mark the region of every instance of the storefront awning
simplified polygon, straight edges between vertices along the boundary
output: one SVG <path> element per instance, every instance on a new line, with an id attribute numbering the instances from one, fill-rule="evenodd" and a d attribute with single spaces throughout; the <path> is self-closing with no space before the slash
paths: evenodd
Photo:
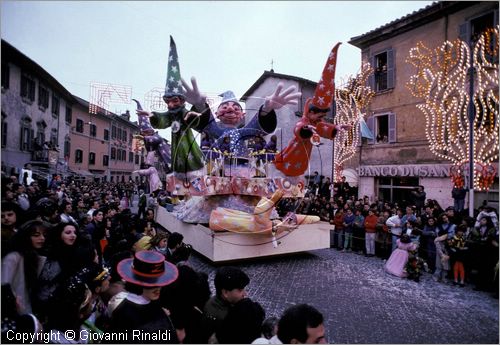
<path id="1" fill-rule="evenodd" d="M 71 173 L 82 176 L 86 177 L 90 177 L 94 176 L 94 174 L 88 171 L 83 169 L 79 170 L 74 170 L 70 169 Z"/>

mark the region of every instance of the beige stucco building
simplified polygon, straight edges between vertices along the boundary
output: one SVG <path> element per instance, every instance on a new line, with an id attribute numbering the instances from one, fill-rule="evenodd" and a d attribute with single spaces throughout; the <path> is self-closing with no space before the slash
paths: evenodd
<path id="1" fill-rule="evenodd" d="M 451 194 L 452 185 L 449 174 L 450 162 L 439 158 L 430 151 L 425 132 L 425 116 L 415 105 L 422 101 L 414 97 L 405 85 L 416 70 L 406 61 L 410 51 L 421 40 L 428 48 L 435 48 L 447 40 L 453 41 L 458 38 L 468 41 L 487 27 L 492 27 L 498 24 L 498 2 L 459 2 L 454 1 L 434 3 L 420 10 L 361 35 L 351 38 L 349 43 L 361 49 L 361 61 L 370 63 L 375 71 L 369 82 L 376 93 L 368 109 L 367 123 L 375 135 L 375 140 L 364 140 L 357 155 L 348 164 L 357 171 L 359 178 L 359 195 L 378 196 L 386 200 L 401 201 L 409 197 L 409 192 L 419 185 L 424 185 L 428 198 L 435 199 L 443 206 L 453 205 Z M 498 207 L 498 175 L 496 181 L 488 193 L 475 192 L 475 207 L 485 200 Z"/>

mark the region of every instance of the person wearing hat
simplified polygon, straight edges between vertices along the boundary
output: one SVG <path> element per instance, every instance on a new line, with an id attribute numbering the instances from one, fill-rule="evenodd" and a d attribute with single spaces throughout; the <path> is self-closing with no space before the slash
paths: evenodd
<path id="1" fill-rule="evenodd" d="M 108 312 L 111 316 L 110 331 L 121 332 L 128 332 L 127 343 L 179 343 L 175 329 L 166 311 L 161 306 L 159 302 L 161 288 L 175 281 L 178 276 L 178 270 L 176 266 L 166 261 L 163 255 L 155 251 L 147 250 L 136 252 L 133 258 L 124 259 L 117 265 L 117 271 L 125 282 L 126 291 L 117 294 L 109 301 Z M 140 338 L 136 335 L 140 329 Z"/>
<path id="2" fill-rule="evenodd" d="M 339 42 L 332 50 L 326 63 L 323 71 L 321 79 L 315 91 L 314 96 L 306 101 L 303 115 L 296 125 L 294 131 L 294 136 L 288 145 L 281 152 L 276 155 L 275 160 L 276 168 L 288 176 L 300 176 L 306 171 L 311 154 L 313 144 L 318 145 L 320 137 L 333 140 L 339 130 L 349 129 L 353 126 L 347 124 L 337 125 L 325 122 L 323 119 L 329 111 L 335 92 L 334 81 L 337 51 L 340 44 Z"/>
<path id="3" fill-rule="evenodd" d="M 207 122 L 206 117 L 196 115 L 196 106 L 189 111 L 185 108 L 186 96 L 182 89 L 178 57 L 175 43 L 171 35 L 170 38 L 170 50 L 167 69 L 167 76 L 165 93 L 163 99 L 167 105 L 168 111 L 164 112 L 149 112 L 139 109 L 136 110 L 138 117 L 144 116 L 148 116 L 152 127 L 159 129 L 171 128 L 171 167 L 174 173 L 184 174 L 201 169 L 204 165 L 201 150 L 197 143 L 193 134 L 192 129 L 200 131 L 206 126 Z"/>
<path id="4" fill-rule="evenodd" d="M 283 106 L 297 104 L 297 99 L 301 96 L 301 92 L 295 92 L 296 88 L 292 86 L 283 91 L 283 84 L 279 83 L 273 94 L 266 97 L 263 105 L 261 105 L 258 111 L 246 125 L 244 123 L 245 112 L 232 91 L 227 91 L 219 95 L 222 99 L 215 114 L 219 121 L 216 122 L 210 108 L 207 106 L 203 114 L 209 118 L 207 126 L 202 130 L 215 140 L 213 147 L 218 148 L 226 137 L 230 138 L 229 151 L 239 157 L 248 157 L 249 151 L 245 141 L 251 138 L 268 135 L 276 130 L 277 122 L 275 110 L 282 108 Z M 189 88 L 188 84 L 183 81 L 183 86 L 188 94 L 193 98 L 204 98 L 195 87 L 196 83 L 196 79 L 192 77 L 193 89 Z"/>

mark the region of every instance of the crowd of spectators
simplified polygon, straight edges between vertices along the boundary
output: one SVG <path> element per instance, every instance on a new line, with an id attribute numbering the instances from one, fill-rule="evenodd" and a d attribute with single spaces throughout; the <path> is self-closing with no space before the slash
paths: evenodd
<path id="1" fill-rule="evenodd" d="M 349 252 L 388 260 L 398 247 L 398 242 L 405 234 L 413 245 L 403 263 L 401 275 L 417 280 L 424 271 L 434 275 L 435 280 L 463 287 L 468 283 L 473 284 L 476 290 L 491 291 L 498 299 L 498 248 L 499 238 L 498 213 L 493 207 L 483 204 L 474 212 L 474 217 L 469 217 L 469 210 L 463 208 L 463 203 L 442 207 L 436 200 L 428 199 L 423 186 L 418 186 L 412 191 L 408 200 L 392 203 L 376 198 L 372 200 L 367 196 L 358 199 L 349 183 L 343 178 L 341 182 L 332 184 L 329 178 L 323 180 L 316 171 L 310 178 L 304 199 L 283 199 L 277 206 L 280 217 L 290 211 L 298 213 L 319 216 L 322 221 L 329 222 L 332 226 L 332 236 L 331 247 L 344 252 Z M 456 190 L 452 195 L 455 200 Z M 446 232 L 445 238 L 441 237 Z"/>
<path id="2" fill-rule="evenodd" d="M 286 309 L 282 318 L 266 317 L 263 307 L 248 297 L 245 288 L 251 279 L 242 270 L 230 266 L 218 268 L 214 279 L 215 295 L 211 290 L 207 274 L 194 269 L 188 264 L 192 246 L 183 242 L 183 236 L 177 232 L 170 233 L 155 221 L 155 207 L 168 206 L 169 198 L 166 193 L 144 196 L 143 186 L 134 182 L 82 182 L 54 177 L 46 187 L 41 180 L 19 182 L 17 176 L 2 176 L 2 275 L 2 343 L 16 343 L 21 341 L 20 334 L 33 334 L 34 342 L 69 343 L 236 343 L 326 342 L 322 314 L 313 307 L 305 304 Z M 133 202 L 141 201 L 137 213 L 130 210 Z"/>

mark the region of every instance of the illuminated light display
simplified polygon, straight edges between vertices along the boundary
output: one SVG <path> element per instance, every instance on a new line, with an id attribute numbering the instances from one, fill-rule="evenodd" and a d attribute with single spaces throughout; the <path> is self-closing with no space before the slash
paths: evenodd
<path id="1" fill-rule="evenodd" d="M 100 110 L 107 114 L 109 113 L 109 106 L 110 102 L 116 103 L 127 104 L 131 104 L 131 99 L 132 89 L 130 86 L 118 85 L 106 83 L 92 82 L 90 86 L 89 114 L 97 114 Z"/>
<path id="2" fill-rule="evenodd" d="M 360 72 L 354 77 L 349 77 L 346 83 L 335 90 L 335 108 L 334 124 L 349 124 L 353 127 L 349 130 L 339 131 L 334 139 L 334 152 L 333 156 L 334 182 L 340 182 L 342 177 L 343 163 L 350 159 L 355 153 L 360 141 L 360 121 L 365 115 L 366 108 L 375 94 L 367 84 L 367 79 L 373 70 L 369 63 L 365 63 L 362 67 Z"/>
<path id="3" fill-rule="evenodd" d="M 499 54 L 498 41 L 499 31 L 498 27 L 488 29 L 481 35 L 473 47 L 472 62 L 469 45 L 461 40 L 447 41 L 435 49 L 429 49 L 421 42 L 411 49 L 406 61 L 417 69 L 406 85 L 414 97 L 423 99 L 423 103 L 416 105 L 424 114 L 426 119 L 426 135 L 431 152 L 440 158 L 451 161 L 453 165 L 450 171 L 454 185 L 462 188 L 465 184 L 465 178 L 469 173 L 469 142 L 470 132 L 468 108 L 470 100 L 469 90 L 471 82 L 469 68 L 474 67 L 473 94 L 473 103 L 475 111 L 473 122 L 473 134 L 474 189 L 487 190 L 493 182 L 496 174 L 494 163 L 498 161 L 499 149 L 499 130 L 498 117 L 499 107 L 498 62 Z"/>

